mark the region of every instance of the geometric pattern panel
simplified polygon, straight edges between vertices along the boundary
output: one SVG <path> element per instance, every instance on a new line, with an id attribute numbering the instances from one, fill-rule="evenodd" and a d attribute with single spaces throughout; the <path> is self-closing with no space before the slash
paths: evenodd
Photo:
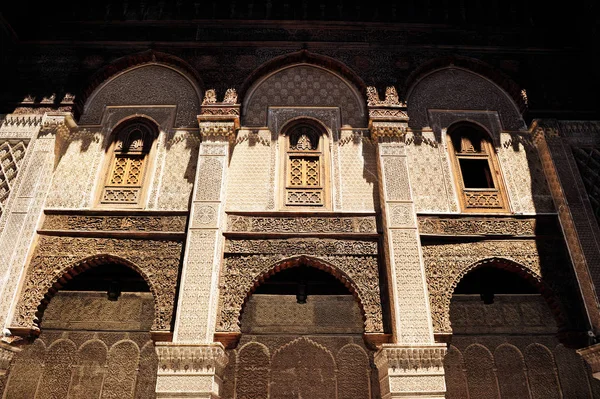
<path id="1" fill-rule="evenodd" d="M 4 141 L 0 143 L 0 217 L 4 213 L 6 204 L 10 194 L 12 186 L 16 182 L 16 178 L 21 164 L 24 158 L 25 152 L 27 148 L 28 142 L 24 141 Z"/>
<path id="2" fill-rule="evenodd" d="M 573 154 L 590 201 L 596 219 L 600 224 L 600 150 L 596 148 L 573 148 Z"/>

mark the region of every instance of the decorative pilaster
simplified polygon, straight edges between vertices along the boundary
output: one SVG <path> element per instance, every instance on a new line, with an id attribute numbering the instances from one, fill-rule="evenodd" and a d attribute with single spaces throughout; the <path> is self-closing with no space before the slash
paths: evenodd
<path id="1" fill-rule="evenodd" d="M 184 398 L 207 399 L 218 399 L 222 384 L 222 377 L 224 369 L 228 362 L 228 358 L 221 344 L 188 344 L 159 342 L 155 344 L 158 357 L 158 370 L 156 391 L 159 398 Z"/>
<path id="2" fill-rule="evenodd" d="M 27 151 L 21 165 L 18 178 L 13 184 L 11 196 L 11 204 L 4 228 L 0 237 L 0 245 L 2 256 L 2 261 L 0 267 L 0 319 L 6 329 L 12 327 L 12 313 L 16 305 L 24 268 L 27 263 L 28 256 L 33 247 L 33 242 L 37 226 L 52 179 L 55 162 L 56 145 L 59 137 L 70 134 L 77 126 L 70 112 L 50 111 L 44 113 L 39 117 L 31 115 L 26 117 L 33 122 L 24 129 L 20 129 L 16 126 L 8 126 L 0 132 L 0 137 L 24 139 L 28 141 Z M 31 332 L 27 330 L 18 332 L 26 335 Z"/>
<path id="3" fill-rule="evenodd" d="M 225 185 L 230 149 L 239 125 L 239 106 L 236 102 L 237 96 L 233 90 L 228 90 L 225 100 L 217 104 L 214 90 L 208 90 L 198 117 L 201 138 L 184 256 L 173 342 L 167 345 L 157 345 L 157 352 L 161 358 L 157 381 L 157 394 L 163 398 L 219 398 L 220 376 L 223 368 L 227 361 L 223 346 L 213 343 L 215 330 L 218 299 L 218 279 L 222 258 L 223 237 L 222 232 L 225 227 Z"/>
<path id="4" fill-rule="evenodd" d="M 416 397 L 425 398 L 443 398 L 445 390 L 442 360 L 446 345 L 434 343 L 433 333 L 421 246 L 408 172 L 408 161 L 405 149 L 404 138 L 408 123 L 405 105 L 398 101 L 395 89 L 391 87 L 386 90 L 386 100 L 380 101 L 374 88 L 368 88 L 371 137 L 377 144 L 378 166 L 380 177 L 380 193 L 384 233 L 384 247 L 389 285 L 388 286 L 392 315 L 393 344 L 384 344 L 377 355 L 382 398 Z M 431 359 L 436 356 L 436 367 L 431 366 Z"/>

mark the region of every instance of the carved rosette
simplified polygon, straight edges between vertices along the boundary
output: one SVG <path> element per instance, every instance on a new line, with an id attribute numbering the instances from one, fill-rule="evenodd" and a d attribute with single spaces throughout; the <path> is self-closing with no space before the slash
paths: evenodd
<path id="1" fill-rule="evenodd" d="M 158 366 L 159 374 L 202 373 L 221 375 L 228 362 L 228 356 L 225 351 L 223 346 L 219 343 L 209 345 L 203 344 L 185 344 L 166 342 L 156 342 L 156 350 L 158 357 Z"/>
<path id="2" fill-rule="evenodd" d="M 379 282 L 377 254 L 377 243 L 370 241 L 348 240 L 289 239 L 285 240 L 244 240 L 230 241 L 226 243 L 226 256 L 220 284 L 220 308 L 217 332 L 240 332 L 239 319 L 246 299 L 264 278 L 276 271 L 302 264 L 306 264 L 330 272 L 343 282 L 357 297 L 364 313 L 366 333 L 383 333 L 383 324 Z"/>
<path id="3" fill-rule="evenodd" d="M 39 330 L 39 306 L 43 309 L 51 296 L 74 276 L 90 268 L 109 263 L 120 263 L 135 270 L 146 280 L 155 299 L 155 315 L 152 331 L 168 333 L 171 325 L 182 245 L 180 241 L 100 238 L 85 238 L 50 236 L 41 235 L 25 277 L 25 281 L 10 329 L 21 334 Z"/>

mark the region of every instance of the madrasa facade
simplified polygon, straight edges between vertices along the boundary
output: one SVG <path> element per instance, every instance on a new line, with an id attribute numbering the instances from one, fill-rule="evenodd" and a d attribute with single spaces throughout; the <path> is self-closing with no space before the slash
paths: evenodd
<path id="1" fill-rule="evenodd" d="M 583 0 L 557 12 L 533 1 L 492 2 L 484 8 L 468 1 L 406 1 L 391 5 L 358 1 L 213 2 L 104 1 L 42 5 L 32 10 L 22 3 L 1 6 L 3 91 L 0 95 L 0 392 L 3 399 L 99 398 L 314 399 L 468 398 L 473 399 L 600 398 L 600 314 L 597 290 L 600 286 L 600 149 L 598 4 Z"/>

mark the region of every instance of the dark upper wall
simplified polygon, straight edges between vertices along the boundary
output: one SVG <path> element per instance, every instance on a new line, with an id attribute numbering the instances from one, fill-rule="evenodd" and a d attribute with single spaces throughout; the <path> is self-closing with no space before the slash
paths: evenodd
<path id="1" fill-rule="evenodd" d="M 600 61 L 597 34 L 594 21 L 600 17 L 593 13 L 598 6 L 588 0 L 576 0 L 566 7 L 555 10 L 534 0 L 495 7 L 493 2 L 484 8 L 469 0 L 443 1 L 431 0 L 426 8 L 418 1 L 398 2 L 396 12 L 379 3 L 348 0 L 316 3 L 299 1 L 271 2 L 271 12 L 267 13 L 267 1 L 243 2 L 196 2 L 184 0 L 178 2 L 136 1 L 122 2 L 104 0 L 88 4 L 68 1 L 60 5 L 45 3 L 32 11 L 23 1 L 0 5 L 5 27 L 15 33 L 16 42 L 13 53 L 3 52 L 4 85 L 0 95 L 0 112 L 10 112 L 27 93 L 40 99 L 53 93 L 60 99 L 65 92 L 81 94 L 99 70 L 120 58 L 151 49 L 174 55 L 189 63 L 208 88 L 216 88 L 222 95 L 229 86 L 240 89 L 249 76 L 260 66 L 276 57 L 303 49 L 332 58 L 344 64 L 367 85 L 375 85 L 381 90 L 388 85 L 396 85 L 400 93 L 405 93 L 411 74 L 429 61 L 442 57 L 459 56 L 481 60 L 507 76 L 527 91 L 530 104 L 527 119 L 542 117 L 597 119 L 600 108 L 596 94 L 600 84 Z M 303 4 L 308 4 L 305 19 Z"/>

